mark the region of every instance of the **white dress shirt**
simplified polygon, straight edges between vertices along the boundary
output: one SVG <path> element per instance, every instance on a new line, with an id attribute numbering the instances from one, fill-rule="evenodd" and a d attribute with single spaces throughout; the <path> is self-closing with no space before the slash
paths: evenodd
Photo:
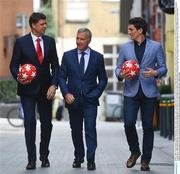
<path id="1" fill-rule="evenodd" d="M 43 59 L 44 57 L 44 43 L 42 37 L 39 37 L 35 36 L 31 31 L 31 35 L 34 45 L 36 51 L 37 40 L 36 42 L 37 38 L 41 39 L 40 40 L 40 44 L 43 55 Z"/>

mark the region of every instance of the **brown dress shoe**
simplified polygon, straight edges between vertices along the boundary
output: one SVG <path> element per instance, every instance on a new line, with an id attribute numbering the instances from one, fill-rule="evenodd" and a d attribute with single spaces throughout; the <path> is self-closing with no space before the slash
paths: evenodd
<path id="1" fill-rule="evenodd" d="M 142 153 L 138 152 L 136 153 L 132 153 L 128 160 L 127 161 L 126 165 L 127 167 L 128 168 L 132 168 L 136 163 L 137 158 L 138 159 L 141 154 Z"/>
<path id="2" fill-rule="evenodd" d="M 150 171 L 149 162 L 145 161 L 142 161 L 141 164 L 141 171 Z"/>

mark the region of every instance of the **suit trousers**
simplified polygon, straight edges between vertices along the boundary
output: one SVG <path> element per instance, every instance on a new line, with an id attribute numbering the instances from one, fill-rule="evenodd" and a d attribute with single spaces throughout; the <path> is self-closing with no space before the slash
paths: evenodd
<path id="1" fill-rule="evenodd" d="M 74 147 L 75 148 L 74 153 L 75 158 L 83 159 L 85 154 L 83 138 L 83 120 L 84 122 L 85 134 L 85 138 L 87 149 L 87 161 L 90 162 L 94 162 L 95 160 L 95 151 L 97 146 L 97 142 L 96 123 L 97 111 L 97 107 L 96 105 L 86 104 L 82 101 L 85 99 L 82 99 L 80 104 L 79 107 L 75 108 L 68 108 L 70 120 L 71 133 Z"/>
<path id="2" fill-rule="evenodd" d="M 140 151 L 138 137 L 136 128 L 135 124 L 136 124 L 138 110 L 139 110 L 140 107 L 141 113 L 143 131 L 143 138 L 142 153 L 141 160 L 143 160 L 150 161 L 152 156 L 153 144 L 154 139 L 153 124 L 153 115 L 155 108 L 156 101 L 156 97 L 152 98 L 147 98 L 140 87 L 138 92 L 136 96 L 134 97 L 129 97 L 125 96 L 124 99 L 124 122 L 125 132 L 127 140 L 131 153 L 135 153 Z"/>
<path id="3" fill-rule="evenodd" d="M 36 111 L 35 113 L 36 107 L 36 103 L 38 109 L 40 122 L 41 124 L 41 130 L 40 151 L 40 160 L 47 158 L 49 153 L 49 148 L 48 150 L 51 135 L 52 127 L 52 121 L 51 123 L 52 117 L 52 101 L 48 100 L 47 101 L 46 95 L 37 95 L 36 97 L 24 96 L 20 96 L 24 113 L 24 118 L 25 136 L 26 144 L 28 155 L 28 161 L 36 161 L 36 143 L 35 145 L 36 137 Z"/>

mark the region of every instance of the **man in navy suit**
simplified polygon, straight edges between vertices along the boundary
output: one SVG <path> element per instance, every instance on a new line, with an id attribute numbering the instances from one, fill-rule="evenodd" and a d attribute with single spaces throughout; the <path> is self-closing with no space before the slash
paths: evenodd
<path id="1" fill-rule="evenodd" d="M 163 50 L 159 42 L 153 41 L 145 37 L 147 28 L 147 25 L 145 20 L 139 17 L 129 19 L 128 32 L 131 38 L 133 40 L 129 42 L 121 46 L 121 47 L 118 59 L 118 65 L 115 72 L 118 79 L 122 81 L 125 77 L 124 96 L 124 123 L 125 131 L 129 147 L 131 154 L 125 165 L 129 168 L 133 167 L 136 163 L 136 161 L 141 154 L 139 146 L 138 137 L 135 125 L 139 108 L 141 109 L 142 122 L 143 130 L 143 146 L 141 160 L 141 170 L 146 171 L 150 170 L 149 165 L 151 158 L 152 154 L 154 137 L 153 130 L 152 119 L 153 121 L 153 114 L 155 109 L 156 99 L 160 94 L 156 84 L 156 79 L 166 74 L 167 70 L 165 60 L 165 55 Z M 129 73 L 124 74 L 119 72 L 125 60 L 136 59 L 140 66 L 140 70 L 139 74 L 136 79 L 131 79 Z"/>
<path id="2" fill-rule="evenodd" d="M 40 156 L 40 160 L 42 161 L 42 167 L 49 167 L 50 163 L 48 158 L 50 137 L 51 137 L 52 125 L 51 121 L 52 119 L 52 100 L 55 94 L 57 86 L 59 66 L 55 43 L 54 39 L 48 36 L 44 35 L 47 26 L 46 21 L 46 16 L 41 13 L 32 13 L 29 19 L 29 23 L 32 31 L 28 34 L 17 39 L 15 43 L 11 62 L 10 63 L 10 70 L 15 80 L 17 81 L 18 85 L 17 93 L 20 97 L 24 113 L 24 118 L 25 136 L 26 144 L 28 155 L 28 163 L 26 167 L 27 170 L 36 169 L 36 146 L 35 142 L 36 136 L 36 123 L 35 108 L 37 103 L 37 106 L 40 118 L 41 128 Z M 37 70 L 37 74 L 36 79 L 31 82 L 24 82 L 20 79 L 18 79 L 19 66 L 25 64 L 31 64 L 35 66 Z M 36 51 L 39 48 L 40 54 Z"/>
<path id="3" fill-rule="evenodd" d="M 87 170 L 93 170 L 96 168 L 95 161 L 95 152 L 97 145 L 96 123 L 97 111 L 97 107 L 99 104 L 98 100 L 101 95 L 107 84 L 107 77 L 104 64 L 104 60 L 103 55 L 93 50 L 88 46 L 91 40 L 92 35 L 90 30 L 86 28 L 80 28 L 77 33 L 76 40 L 77 48 L 64 53 L 62 60 L 59 77 L 59 83 L 62 94 L 65 99 L 66 105 L 68 109 L 70 120 L 70 124 L 72 136 L 73 143 L 75 148 L 74 153 L 75 158 L 73 164 L 73 168 L 80 168 L 82 163 L 84 162 L 84 158 L 85 152 L 84 153 L 83 132 L 83 119 L 84 121 L 85 133 L 85 137 L 87 149 Z"/>

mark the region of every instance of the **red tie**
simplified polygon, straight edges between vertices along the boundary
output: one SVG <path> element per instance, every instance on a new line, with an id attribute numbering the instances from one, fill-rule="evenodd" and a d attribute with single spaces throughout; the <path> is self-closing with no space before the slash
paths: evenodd
<path id="1" fill-rule="evenodd" d="M 39 38 L 36 39 L 37 42 L 36 46 L 36 50 L 40 64 L 42 64 L 43 60 L 43 56 L 42 51 L 40 44 L 41 39 Z"/>

